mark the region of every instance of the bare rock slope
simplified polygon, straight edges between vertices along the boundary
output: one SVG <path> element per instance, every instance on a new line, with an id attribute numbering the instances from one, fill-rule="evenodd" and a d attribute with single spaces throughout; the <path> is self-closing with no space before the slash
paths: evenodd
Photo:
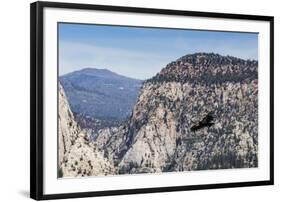
<path id="1" fill-rule="evenodd" d="M 59 84 L 59 137 L 59 163 L 58 176 L 61 177 L 94 176 L 101 175 L 115 174 L 115 170 L 109 160 L 104 157 L 104 153 L 98 149 L 95 143 L 91 143 L 88 138 L 85 132 L 81 130 L 74 119 L 73 115 L 71 111 L 63 89 L 61 85 Z"/>
<path id="2" fill-rule="evenodd" d="M 257 61 L 244 60 L 237 58 L 215 54 L 199 53 L 197 54 L 187 55 L 169 64 L 153 78 L 146 81 L 142 87 L 136 104 L 129 120 L 114 133 L 108 140 L 103 149 L 111 156 L 120 173 L 138 173 L 180 171 L 214 169 L 241 168 L 258 167 L 258 86 Z M 215 123 L 209 127 L 204 127 L 199 130 L 194 131 L 190 129 L 208 114 L 212 114 Z"/>

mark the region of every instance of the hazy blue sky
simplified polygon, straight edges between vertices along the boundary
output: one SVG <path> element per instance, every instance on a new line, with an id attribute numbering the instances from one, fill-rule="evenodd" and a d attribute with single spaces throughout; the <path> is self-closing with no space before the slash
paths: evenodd
<path id="1" fill-rule="evenodd" d="M 184 55 L 197 52 L 211 52 L 239 57 L 245 59 L 258 59 L 258 34 L 250 33 L 218 32 L 170 29 L 125 27 L 115 26 L 88 25 L 74 24 L 59 24 L 59 71 L 60 75 L 84 68 L 88 67 L 99 68 L 105 68 L 117 73 L 134 78 L 145 79 L 150 78 L 162 69 L 168 63 L 175 60 Z"/>

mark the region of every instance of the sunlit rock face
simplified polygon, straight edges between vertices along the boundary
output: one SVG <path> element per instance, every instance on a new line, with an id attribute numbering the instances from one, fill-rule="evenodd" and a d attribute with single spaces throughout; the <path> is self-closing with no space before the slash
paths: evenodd
<path id="1" fill-rule="evenodd" d="M 257 153 L 258 149 L 258 78 L 256 61 L 247 61 L 232 57 L 225 57 L 215 54 L 208 54 L 202 53 L 185 56 L 176 61 L 169 64 L 156 76 L 146 81 L 141 89 L 138 99 L 131 116 L 126 126 L 126 136 L 117 152 L 121 157 L 118 164 L 119 173 L 132 173 L 178 171 L 213 169 L 240 168 L 257 167 L 258 163 Z M 192 125 L 197 124 L 210 112 L 214 118 L 214 124 L 210 127 L 204 127 L 196 131 L 191 130 Z"/>
<path id="2" fill-rule="evenodd" d="M 74 119 L 72 112 L 69 107 L 68 101 L 67 100 L 63 89 L 61 85 L 59 83 L 59 105 L 58 124 L 58 128 L 59 136 L 58 134 L 59 142 L 59 165 L 61 166 L 62 162 L 64 161 L 65 155 L 70 149 L 70 148 L 74 143 L 80 131 L 79 127 Z"/>
<path id="3" fill-rule="evenodd" d="M 58 177 L 68 177 L 91 176 L 114 174 L 116 172 L 115 169 L 110 161 L 104 157 L 104 152 L 98 149 L 98 147 L 93 143 L 89 141 L 86 133 L 80 129 L 75 120 L 71 111 L 62 87 L 59 83 L 59 122 L 59 148 Z"/>

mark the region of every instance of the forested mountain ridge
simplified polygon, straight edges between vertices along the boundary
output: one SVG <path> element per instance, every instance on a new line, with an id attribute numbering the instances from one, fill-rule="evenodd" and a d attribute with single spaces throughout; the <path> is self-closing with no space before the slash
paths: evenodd
<path id="1" fill-rule="evenodd" d="M 105 122 L 116 121 L 122 121 L 130 115 L 132 107 L 135 103 L 142 81 L 140 80 L 130 78 L 117 74 L 106 69 L 87 68 L 60 76 L 59 79 L 64 89 L 72 110 L 79 118 L 94 118 Z"/>

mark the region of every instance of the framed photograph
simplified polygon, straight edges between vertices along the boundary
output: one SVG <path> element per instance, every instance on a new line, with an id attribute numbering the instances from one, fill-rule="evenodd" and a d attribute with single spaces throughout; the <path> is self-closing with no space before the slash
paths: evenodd
<path id="1" fill-rule="evenodd" d="M 273 108 L 274 18 L 270 16 L 247 15 L 148 8 L 125 7 L 49 2 L 36 2 L 31 4 L 31 155 L 30 186 L 31 198 L 38 200 L 128 194 L 176 191 L 266 185 L 273 185 Z"/>

